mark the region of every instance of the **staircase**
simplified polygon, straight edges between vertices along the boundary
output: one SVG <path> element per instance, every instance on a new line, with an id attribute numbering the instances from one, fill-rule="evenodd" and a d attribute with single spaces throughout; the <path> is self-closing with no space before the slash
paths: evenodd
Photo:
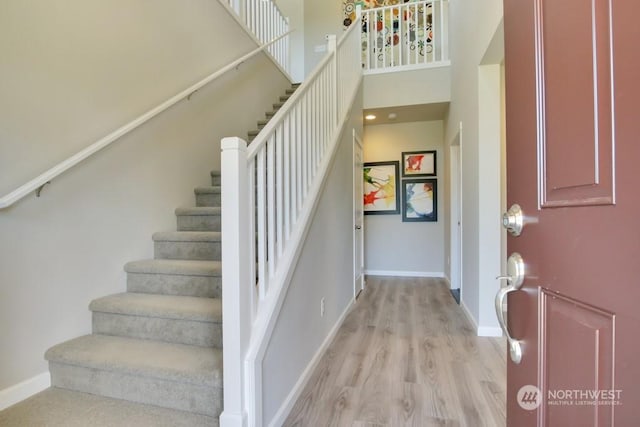
<path id="1" fill-rule="evenodd" d="M 154 233 L 154 259 L 129 262 L 125 267 L 127 278 L 127 292 L 107 296 L 92 301 L 89 307 L 92 312 L 92 334 L 73 339 L 53 347 L 44 355 L 49 364 L 53 389 L 63 389 L 191 413 L 198 416 L 198 424 L 217 425 L 223 402 L 222 360 L 221 238 L 220 174 L 214 171 L 211 175 L 211 186 L 195 188 L 195 207 L 176 208 L 177 231 Z M 298 85 L 293 85 L 258 125 L 258 130 L 249 132 L 249 140 L 253 138 L 293 93 Z"/>

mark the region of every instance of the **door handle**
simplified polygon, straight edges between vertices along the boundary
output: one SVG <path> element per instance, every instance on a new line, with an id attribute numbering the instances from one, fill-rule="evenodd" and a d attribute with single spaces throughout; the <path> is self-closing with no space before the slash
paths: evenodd
<path id="1" fill-rule="evenodd" d="M 522 356 L 522 342 L 513 338 L 509 332 L 503 310 L 503 304 L 508 294 L 516 291 L 520 289 L 524 281 L 524 262 L 521 255 L 516 252 L 509 257 L 507 265 L 507 275 L 496 276 L 496 280 L 507 280 L 507 286 L 500 288 L 495 297 L 495 308 L 497 317 L 502 330 L 506 337 L 509 345 L 510 355 L 512 361 L 517 364 L 521 363 Z"/>

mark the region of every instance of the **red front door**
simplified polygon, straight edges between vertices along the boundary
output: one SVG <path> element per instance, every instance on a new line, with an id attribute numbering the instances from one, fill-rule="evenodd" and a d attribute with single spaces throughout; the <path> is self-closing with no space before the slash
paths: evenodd
<path id="1" fill-rule="evenodd" d="M 504 0 L 508 193 L 508 205 L 519 203 L 525 215 L 521 236 L 508 238 L 508 252 L 522 255 L 525 274 L 522 288 L 508 296 L 508 324 L 510 334 L 522 344 L 522 361 L 508 363 L 507 425 L 514 427 L 543 426 L 561 427 L 604 426 L 640 426 L 640 157 L 640 0 Z"/>

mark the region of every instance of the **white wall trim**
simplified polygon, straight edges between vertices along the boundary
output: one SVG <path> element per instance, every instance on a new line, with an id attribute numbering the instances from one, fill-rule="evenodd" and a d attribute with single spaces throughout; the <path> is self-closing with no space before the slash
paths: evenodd
<path id="1" fill-rule="evenodd" d="M 502 331 L 500 327 L 479 326 L 477 322 L 471 313 L 463 300 L 461 300 L 460 305 L 465 315 L 469 321 L 472 325 L 478 337 L 502 337 Z"/>
<path id="2" fill-rule="evenodd" d="M 482 337 L 500 337 L 502 336 L 502 332 L 501 328 L 498 327 L 480 326 L 477 329 L 477 336 Z"/>
<path id="3" fill-rule="evenodd" d="M 299 378 L 297 382 L 283 403 L 270 423 L 268 427 L 275 427 L 282 426 L 300 395 L 304 389 L 315 370 L 318 364 L 336 335 L 340 327 L 343 323 L 349 311 L 356 301 L 352 299 L 336 322 L 326 338 L 317 351 Z"/>
<path id="4" fill-rule="evenodd" d="M 0 410 L 3 410 L 44 390 L 51 386 L 51 380 L 50 373 L 47 371 L 13 386 L 0 391 Z"/>
<path id="5" fill-rule="evenodd" d="M 478 331 L 478 326 L 477 322 L 466 305 L 463 299 L 461 297 L 460 306 L 462 308 L 463 312 L 471 324 L 474 330 Z"/>
<path id="6" fill-rule="evenodd" d="M 403 271 L 381 270 L 365 270 L 365 275 L 374 276 L 383 276 L 406 277 L 424 277 L 441 278 L 445 278 L 444 272 L 432 272 L 410 271 Z"/>

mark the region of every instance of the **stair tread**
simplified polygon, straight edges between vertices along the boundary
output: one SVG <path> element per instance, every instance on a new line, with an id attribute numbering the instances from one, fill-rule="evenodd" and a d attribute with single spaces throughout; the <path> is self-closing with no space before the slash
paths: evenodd
<path id="1" fill-rule="evenodd" d="M 205 186 L 201 187 L 196 187 L 193 191 L 197 194 L 217 194 L 221 192 L 221 187 L 219 186 Z"/>
<path id="2" fill-rule="evenodd" d="M 221 276 L 221 261 L 182 260 L 166 259 L 148 259 L 129 262 L 125 266 L 126 273 L 159 274 L 182 275 L 189 276 Z"/>
<path id="3" fill-rule="evenodd" d="M 155 242 L 160 241 L 185 242 L 217 242 L 221 241 L 221 232 L 209 231 L 170 231 L 166 232 L 155 232 L 152 237 Z"/>
<path id="4" fill-rule="evenodd" d="M 221 299 L 196 297 L 137 293 L 125 292 L 99 298 L 91 302 L 89 307 L 91 311 L 96 312 L 132 315 L 157 318 L 186 320 L 221 323 L 222 317 Z"/>
<path id="5" fill-rule="evenodd" d="M 180 207 L 175 210 L 176 216 L 180 216 L 187 215 L 196 216 L 221 215 L 221 207 Z"/>
<path id="6" fill-rule="evenodd" d="M 52 387 L 0 412 L 0 425 L 7 426 L 65 426 L 70 427 L 91 426 L 95 427 L 120 426 L 156 426 L 193 427 L 218 426 L 218 420 L 212 417 L 179 410 L 171 409 L 75 391 Z"/>
<path id="7" fill-rule="evenodd" d="M 218 349 L 156 341 L 101 335 L 85 335 L 54 346 L 45 353 L 45 359 L 50 362 L 84 367 L 88 368 L 181 382 L 213 387 L 222 387 L 222 351 Z"/>

